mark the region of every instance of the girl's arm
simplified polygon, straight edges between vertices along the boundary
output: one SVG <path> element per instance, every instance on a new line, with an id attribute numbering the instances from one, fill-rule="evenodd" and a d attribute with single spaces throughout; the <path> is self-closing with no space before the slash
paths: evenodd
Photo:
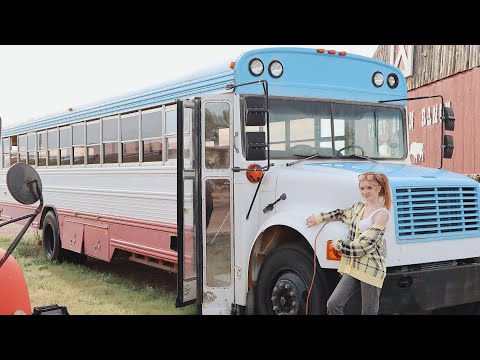
<path id="1" fill-rule="evenodd" d="M 349 223 L 353 215 L 353 210 L 356 205 L 355 203 L 352 207 L 344 209 L 337 209 L 330 212 L 322 213 L 315 215 L 315 220 L 317 225 L 323 221 L 341 221 L 345 223 Z"/>

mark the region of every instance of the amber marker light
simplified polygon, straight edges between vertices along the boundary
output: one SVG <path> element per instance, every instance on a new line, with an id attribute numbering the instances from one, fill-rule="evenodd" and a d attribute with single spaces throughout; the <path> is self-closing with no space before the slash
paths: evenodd
<path id="1" fill-rule="evenodd" d="M 346 51 L 342 51 L 340 52 L 339 53 L 340 56 L 344 56 L 348 53 Z"/>
<path id="2" fill-rule="evenodd" d="M 336 54 L 336 50 L 328 50 L 328 54 Z"/>
<path id="3" fill-rule="evenodd" d="M 257 183 L 262 179 L 263 175 L 262 167 L 258 164 L 252 164 L 248 166 L 248 170 L 246 172 L 246 176 L 248 180 L 252 183 Z"/>
<path id="4" fill-rule="evenodd" d="M 317 53 L 325 53 L 325 49 L 317 49 Z"/>
<path id="5" fill-rule="evenodd" d="M 228 66 L 232 69 L 234 69 L 235 65 L 235 62 L 233 61 L 229 63 L 231 64 Z"/>
<path id="6" fill-rule="evenodd" d="M 327 260 L 331 260 L 338 261 L 341 259 L 341 252 L 337 251 L 333 246 L 333 240 L 328 240 L 327 243 Z"/>

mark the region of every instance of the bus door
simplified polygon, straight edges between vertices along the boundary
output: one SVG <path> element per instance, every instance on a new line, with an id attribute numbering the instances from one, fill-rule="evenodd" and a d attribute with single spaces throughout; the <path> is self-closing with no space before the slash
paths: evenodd
<path id="1" fill-rule="evenodd" d="M 201 169 L 200 164 L 195 158 L 199 156 L 200 122 L 200 99 L 192 100 L 177 100 L 177 241 L 176 245 L 178 256 L 177 281 L 177 293 L 176 306 L 181 307 L 195 303 L 200 306 L 203 294 L 202 289 L 202 244 L 201 187 Z"/>
<path id="2" fill-rule="evenodd" d="M 231 314 L 234 301 L 234 244 L 233 221 L 233 148 L 232 144 L 233 134 L 233 94 L 215 95 L 202 96 L 201 144 L 202 154 L 201 164 L 202 192 L 203 260 L 203 295 L 202 314 Z"/>
<path id="3" fill-rule="evenodd" d="M 177 306 L 184 306 L 195 302 L 200 305 L 202 314 L 231 314 L 234 301 L 234 282 L 233 265 L 234 261 L 233 224 L 233 190 L 232 126 L 233 112 L 232 95 L 208 95 L 198 99 L 177 101 L 177 129 L 185 129 L 177 132 L 177 162 L 178 168 L 177 176 L 178 268 Z"/>

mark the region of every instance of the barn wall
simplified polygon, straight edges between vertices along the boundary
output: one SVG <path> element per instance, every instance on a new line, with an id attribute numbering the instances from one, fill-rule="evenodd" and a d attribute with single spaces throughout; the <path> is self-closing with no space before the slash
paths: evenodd
<path id="1" fill-rule="evenodd" d="M 455 148 L 453 158 L 443 160 L 443 169 L 465 174 L 480 174 L 480 118 L 480 95 L 480 67 L 472 69 L 410 91 L 407 97 L 443 95 L 445 102 L 449 102 L 455 111 L 456 123 L 454 132 L 445 132 L 445 134 L 453 135 Z M 407 111 L 410 117 L 413 111 L 413 129 L 409 129 L 409 142 L 424 143 L 424 155 L 423 160 L 416 164 L 435 168 L 440 166 L 440 153 L 441 121 L 435 123 L 433 115 L 435 111 L 432 107 L 440 105 L 440 98 L 411 101 L 407 103 Z M 422 127 L 422 109 L 424 109 L 425 120 Z"/>
<path id="2" fill-rule="evenodd" d="M 412 90 L 417 88 L 448 77 L 467 70 L 480 66 L 480 45 L 414 45 L 413 60 L 413 75 L 407 78 L 407 89 Z M 390 45 L 379 45 L 372 58 L 381 60 L 389 63 L 390 57 Z"/>

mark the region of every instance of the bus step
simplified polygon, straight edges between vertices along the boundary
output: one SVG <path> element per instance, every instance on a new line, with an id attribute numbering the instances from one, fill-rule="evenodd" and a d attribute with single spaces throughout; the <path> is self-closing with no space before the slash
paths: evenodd
<path id="1" fill-rule="evenodd" d="M 150 257 L 138 254 L 132 253 L 132 256 L 129 257 L 129 260 L 137 262 L 146 265 L 155 267 L 171 272 L 177 272 L 177 264 L 172 262 L 160 259 Z"/>

